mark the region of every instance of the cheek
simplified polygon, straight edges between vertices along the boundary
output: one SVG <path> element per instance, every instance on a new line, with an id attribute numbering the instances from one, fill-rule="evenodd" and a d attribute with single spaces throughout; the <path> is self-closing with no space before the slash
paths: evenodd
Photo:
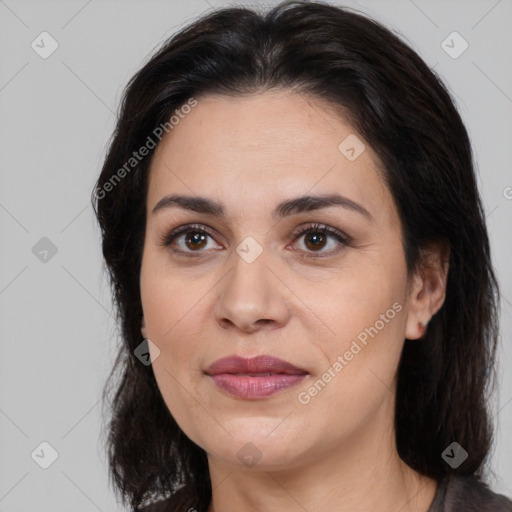
<path id="1" fill-rule="evenodd" d="M 208 286 L 205 280 L 192 279 L 175 270 L 171 272 L 167 267 L 149 257 L 143 260 L 140 283 L 141 297 L 148 336 L 160 351 L 159 356 L 151 364 L 157 384 L 161 392 L 164 402 L 181 429 L 189 434 L 194 432 L 194 422 L 204 414 L 194 397 L 198 395 L 194 378 L 201 371 L 199 367 L 199 357 L 208 341 L 201 327 L 203 320 L 199 320 L 199 315 L 202 310 L 200 301 L 207 294 Z"/>
<path id="2" fill-rule="evenodd" d="M 396 373 L 402 348 L 403 322 L 404 311 L 397 302 L 399 313 L 392 307 L 382 309 L 388 324 L 373 313 L 381 308 L 365 309 L 356 316 L 343 316 L 344 321 L 338 320 L 339 331 L 343 331 L 335 343 L 321 347 L 326 359 L 330 363 L 309 381 L 309 386 L 301 389 L 299 400 L 303 409 L 300 413 L 304 421 L 312 422 L 311 429 L 322 432 L 326 444 L 334 447 L 339 440 L 360 433 L 379 416 L 386 425 L 390 417 L 382 418 L 383 411 L 390 415 L 394 398 Z M 336 431 L 328 433 L 333 425 L 337 425 Z M 389 304 L 384 300 L 384 307 Z"/>
<path id="3" fill-rule="evenodd" d="M 339 268 L 327 274 L 324 270 L 316 272 L 307 279 L 294 279 L 294 293 L 302 299 L 324 326 L 326 337 L 312 337 L 311 341 L 321 349 L 325 349 L 330 361 L 338 355 L 350 349 L 351 341 L 357 339 L 362 343 L 375 338 L 388 345 L 402 342 L 401 336 L 405 326 L 405 272 L 402 267 L 399 252 L 394 266 L 389 262 L 393 261 L 393 256 L 389 256 L 381 252 L 377 253 L 378 258 L 372 258 L 368 255 L 354 252 Z"/>
<path id="4" fill-rule="evenodd" d="M 183 368 L 173 362 L 174 357 L 169 358 L 167 354 L 162 356 L 153 363 L 153 371 L 165 405 L 180 428 L 193 441 L 203 447 L 201 432 L 205 425 L 211 425 L 211 418 L 207 413 L 206 409 L 201 404 L 201 399 L 197 400 L 198 395 L 197 391 L 194 387 L 194 383 L 187 378 L 186 371 L 182 373 Z"/>
<path id="5" fill-rule="evenodd" d="M 405 273 L 399 264 L 393 267 L 382 258 L 382 263 L 369 265 L 363 261 L 349 265 L 327 280 L 308 294 L 308 304 L 329 327 L 330 335 L 323 338 L 312 338 L 312 342 L 324 356 L 325 365 L 317 376 L 317 384 L 305 390 L 304 401 L 316 402 L 318 407 L 322 408 L 322 402 L 328 407 L 343 406 L 338 414 L 333 407 L 331 414 L 343 416 L 349 408 L 354 415 L 370 413 L 392 388 L 403 345 L 406 322 L 404 285 Z M 321 394 L 323 398 L 317 399 Z"/>
<path id="6" fill-rule="evenodd" d="M 199 323 L 192 321 L 201 309 L 201 300 L 206 299 L 209 290 L 213 285 L 206 276 L 198 277 L 188 273 L 186 269 L 170 268 L 158 258 L 149 255 L 143 261 L 140 281 L 141 297 L 146 325 L 150 334 L 164 346 L 158 348 L 165 349 L 171 346 L 176 338 L 176 334 L 180 330 L 180 337 L 187 339 L 187 344 L 199 342 Z"/>

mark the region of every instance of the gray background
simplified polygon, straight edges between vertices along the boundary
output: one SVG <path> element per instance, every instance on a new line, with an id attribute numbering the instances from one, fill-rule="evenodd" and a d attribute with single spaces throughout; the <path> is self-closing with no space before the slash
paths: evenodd
<path id="1" fill-rule="evenodd" d="M 201 12 L 233 3 L 219 0 L 157 1 L 42 1 L 0 0 L 0 41 L 2 52 L 0 67 L 0 224 L 2 240 L 0 247 L 0 341 L 0 512 L 55 511 L 120 511 L 108 482 L 102 440 L 101 389 L 114 358 L 116 333 L 109 293 L 102 270 L 98 233 L 89 199 L 113 126 L 122 88 L 155 46 Z M 342 2 L 370 14 L 398 31 L 445 80 L 455 97 L 473 141 L 492 244 L 493 257 L 503 294 L 499 379 L 499 392 L 493 405 L 498 433 L 492 461 L 496 476 L 492 483 L 496 490 L 512 497 L 512 271 L 510 267 L 512 199 L 512 115 L 512 0 L 452 1 L 374 1 Z M 469 43 L 469 48 L 455 60 L 444 51 L 440 43 L 455 30 Z M 44 30 L 50 33 L 60 46 L 45 60 L 30 45 Z M 30 456 L 41 462 L 52 454 L 39 444 L 46 440 L 59 455 L 49 469 L 42 469 Z M 58 251 L 42 253 L 48 241 L 38 242 L 46 236 Z M 453 42 L 454 51 L 460 49 L 461 40 Z"/>

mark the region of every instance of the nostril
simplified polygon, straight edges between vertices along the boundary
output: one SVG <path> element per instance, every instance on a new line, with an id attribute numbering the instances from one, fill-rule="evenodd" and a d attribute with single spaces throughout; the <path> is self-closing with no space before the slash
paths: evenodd
<path id="1" fill-rule="evenodd" d="M 272 320 L 268 319 L 261 319 L 257 321 L 256 324 L 261 324 L 265 325 L 272 322 Z"/>

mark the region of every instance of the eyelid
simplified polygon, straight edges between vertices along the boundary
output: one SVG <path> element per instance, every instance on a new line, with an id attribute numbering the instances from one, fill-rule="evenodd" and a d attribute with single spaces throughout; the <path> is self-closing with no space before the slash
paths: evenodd
<path id="1" fill-rule="evenodd" d="M 173 242 L 175 238 L 182 234 L 195 231 L 199 232 L 203 232 L 210 236 L 210 237 L 214 238 L 216 235 L 212 229 L 202 224 L 185 224 L 174 229 L 169 232 L 165 232 L 162 236 L 158 245 L 164 246 L 168 246 Z"/>
<path id="2" fill-rule="evenodd" d="M 353 238 L 338 229 L 328 225 L 319 223 L 311 223 L 302 226 L 297 229 L 292 236 L 294 237 L 294 240 L 300 236 L 308 232 L 324 232 L 339 239 L 344 243 L 348 245 L 353 242 Z"/>
<path id="3" fill-rule="evenodd" d="M 329 236 L 336 238 L 341 246 L 327 251 L 305 251 L 307 257 L 317 258 L 328 257 L 336 255 L 347 247 L 353 246 L 353 238 L 336 228 L 325 224 L 315 223 L 310 223 L 297 228 L 293 235 L 293 243 L 304 234 L 310 232 L 321 232 L 325 233 Z"/>

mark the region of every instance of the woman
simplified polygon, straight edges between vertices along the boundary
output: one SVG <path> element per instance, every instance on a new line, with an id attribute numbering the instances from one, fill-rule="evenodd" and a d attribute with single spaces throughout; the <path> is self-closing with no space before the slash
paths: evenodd
<path id="1" fill-rule="evenodd" d="M 287 2 L 264 14 L 241 8 L 220 10 L 198 20 L 167 41 L 130 82 L 124 97 L 120 117 L 93 198 L 102 233 L 103 253 L 111 279 L 124 342 L 115 367 L 120 373 L 113 399 L 108 445 L 112 480 L 131 509 L 152 511 L 307 510 L 406 512 L 512 510 L 512 501 L 491 491 L 484 482 L 492 434 L 488 403 L 498 328 L 498 289 L 466 129 L 444 85 L 413 51 L 381 24 L 339 7 L 304 2 Z"/>

